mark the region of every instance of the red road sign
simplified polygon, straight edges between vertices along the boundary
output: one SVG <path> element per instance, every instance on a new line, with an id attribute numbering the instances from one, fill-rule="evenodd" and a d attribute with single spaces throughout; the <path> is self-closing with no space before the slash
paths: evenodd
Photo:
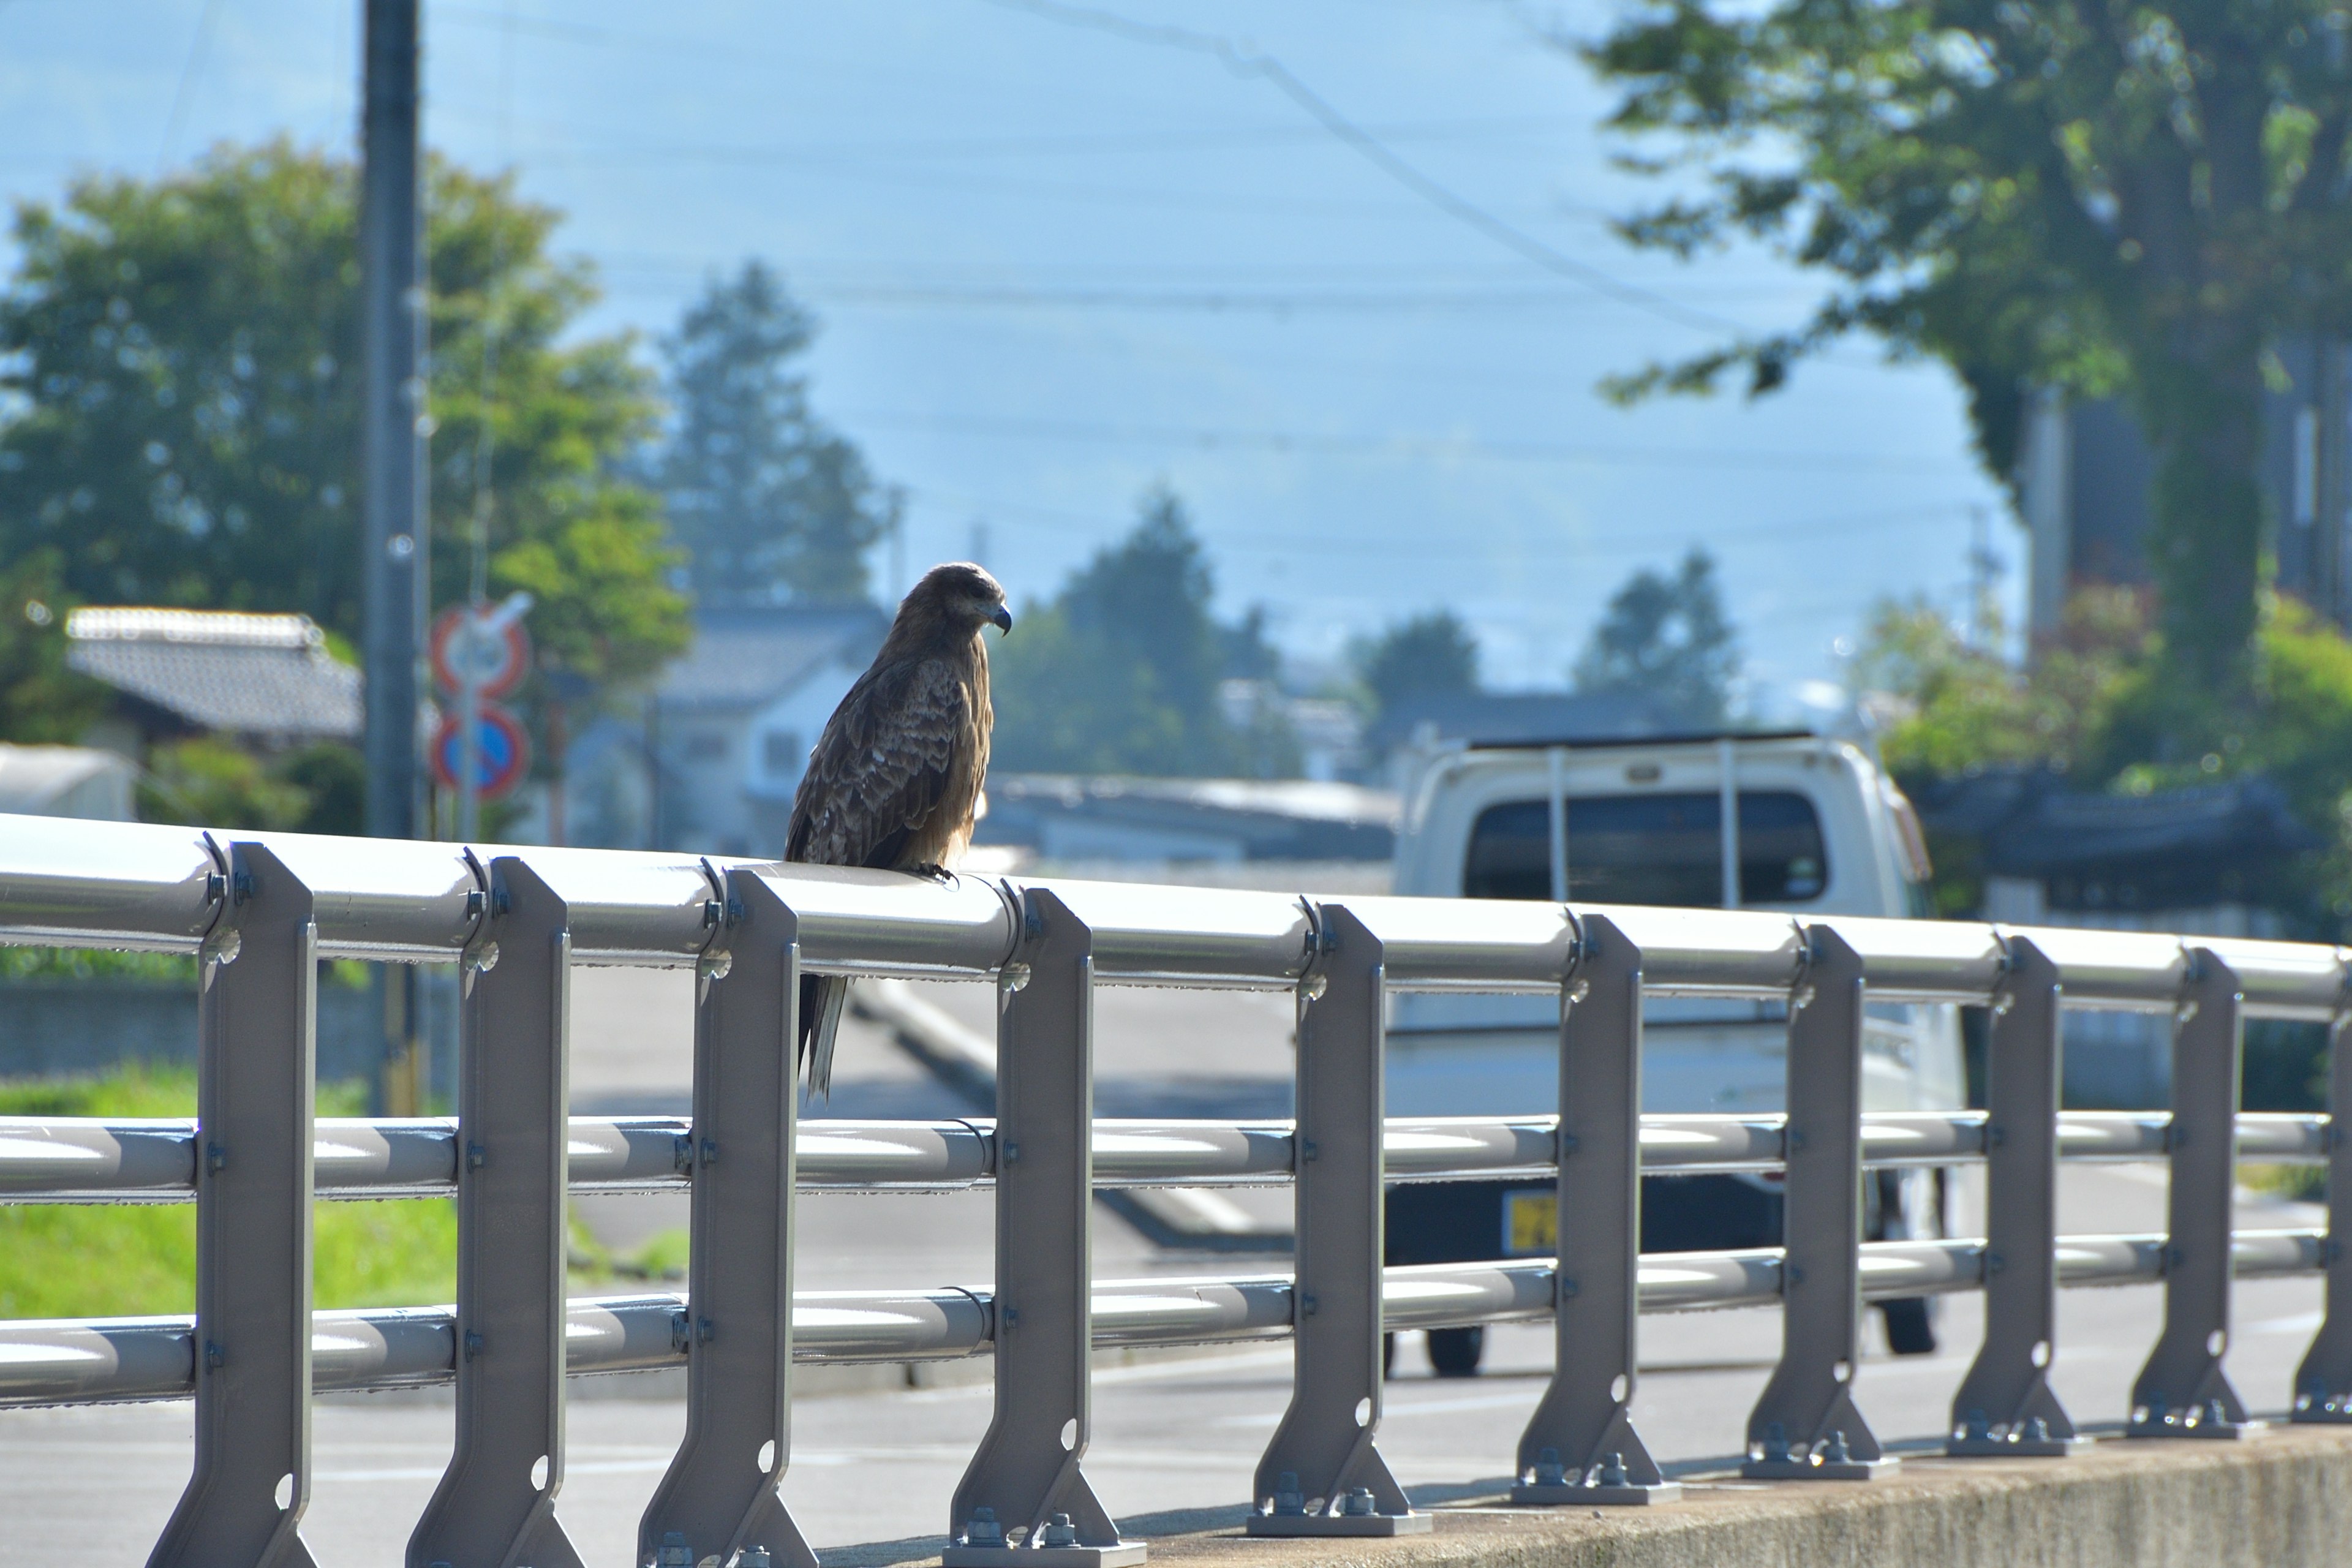
<path id="1" fill-rule="evenodd" d="M 479 709 L 476 760 L 479 798 L 486 801 L 500 798 L 515 790 L 527 775 L 530 763 L 529 736 L 515 714 L 497 704 L 486 703 Z M 435 737 L 431 757 L 436 779 L 445 789 L 457 790 L 463 766 L 461 716 L 453 712 L 444 717 Z"/>
<path id="2" fill-rule="evenodd" d="M 506 695 L 520 683 L 530 668 L 530 643 L 519 614 L 500 616 L 500 607 L 462 605 L 450 607 L 436 618 L 429 638 L 430 659 L 436 684 L 452 696 L 461 693 L 467 674 L 474 676 L 480 697 L 489 700 Z"/>

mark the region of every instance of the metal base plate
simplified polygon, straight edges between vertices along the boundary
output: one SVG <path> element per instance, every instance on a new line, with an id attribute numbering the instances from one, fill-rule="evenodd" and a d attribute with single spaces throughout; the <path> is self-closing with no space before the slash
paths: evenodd
<path id="1" fill-rule="evenodd" d="M 1146 1563 L 1148 1549 L 1144 1542 L 1123 1541 L 1114 1545 L 1096 1546 L 1007 1547 L 950 1545 L 942 1552 L 942 1568 L 1129 1568 Z"/>
<path id="2" fill-rule="evenodd" d="M 1948 1439 L 1945 1452 L 1948 1458 L 2063 1458 L 2089 1450 L 2095 1445 L 2092 1438 L 2078 1436 L 2073 1438 L 2009 1439 L 1994 1437 Z"/>
<path id="3" fill-rule="evenodd" d="M 1251 1515 L 1246 1521 L 1245 1534 L 1255 1537 L 1388 1537 L 1431 1532 L 1433 1526 L 1432 1516 L 1420 1511 L 1402 1515 Z"/>
<path id="4" fill-rule="evenodd" d="M 1742 1478 L 1752 1479 L 1865 1481 L 1889 1478 L 1899 1471 L 1901 1460 L 1890 1457 L 1870 1461 L 1850 1460 L 1815 1464 L 1806 1459 L 1768 1460 L 1752 1458 L 1742 1465 Z"/>
<path id="5" fill-rule="evenodd" d="M 2290 1415 L 2291 1422 L 2298 1424 L 2322 1424 L 2352 1425 L 2352 1395 L 2334 1395 L 2325 1402 L 2315 1402 L 2295 1409 Z"/>
<path id="6" fill-rule="evenodd" d="M 1508 1500 L 1515 1504 L 1568 1506 L 1641 1506 L 1681 1501 L 1683 1489 L 1679 1483 L 1668 1481 L 1651 1486 L 1554 1485 L 1523 1483 L 1514 1487 Z"/>
<path id="7" fill-rule="evenodd" d="M 2268 1423 L 2261 1421 L 2236 1423 L 2225 1421 L 2200 1421 L 2194 1425 L 2142 1422 L 2126 1426 L 2126 1436 L 2132 1438 L 2147 1438 L 2229 1441 L 2247 1440 L 2260 1436 L 2268 1429 Z"/>

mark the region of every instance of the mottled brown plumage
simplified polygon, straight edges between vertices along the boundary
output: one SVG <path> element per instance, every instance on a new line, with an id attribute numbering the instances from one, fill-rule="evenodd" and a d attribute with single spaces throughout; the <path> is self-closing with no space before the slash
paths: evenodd
<path id="1" fill-rule="evenodd" d="M 976 563 L 950 563 L 932 568 L 905 597 L 879 653 L 835 710 L 814 749 L 794 798 L 785 858 L 793 862 L 939 873 L 954 861 L 968 845 L 987 767 L 992 715 L 983 626 L 1012 629 L 1003 587 Z M 803 981 L 800 1048 L 814 1092 L 825 1093 L 845 982 L 810 976 Z"/>

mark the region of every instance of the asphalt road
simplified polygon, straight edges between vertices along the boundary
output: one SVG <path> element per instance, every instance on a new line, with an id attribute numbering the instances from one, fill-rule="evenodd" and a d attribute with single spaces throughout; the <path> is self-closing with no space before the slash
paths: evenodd
<path id="1" fill-rule="evenodd" d="M 1099 1378 L 1089 1475 L 1132 1534 L 1201 1527 L 1239 1504 L 1288 1393 L 1288 1349 L 1267 1344 L 1209 1357 L 1118 1368 Z M 789 1502 L 829 1563 L 890 1563 L 937 1551 L 950 1494 L 990 1415 L 990 1388 L 982 1384 L 804 1399 L 796 1406 Z M 191 1407 L 170 1405 L 0 1413 L 0 1562 L 140 1562 L 168 1516 L 189 1470 Z M 304 1531 L 322 1563 L 393 1565 L 450 1451 L 452 1414 L 445 1394 L 331 1398 L 316 1412 L 317 1478 Z M 1288 1003 L 1278 997 L 1106 993 L 1104 1081 L 1125 1099 L 1168 1086 L 1201 1104 L 1281 1104 L 1290 1070 Z M 1437 1381 L 1407 1335 L 1380 1440 L 1394 1468 L 1425 1505 L 1497 1487 L 1550 1363 L 1548 1331 L 1514 1326 L 1491 1332 L 1486 1374 L 1474 1381 Z M 1777 1352 L 1779 1313 L 1769 1309 L 1646 1319 L 1636 1420 L 1654 1451 L 1676 1471 L 1704 1475 L 1727 1462 Z M 808 1289 L 986 1281 L 992 1247 L 985 1195 L 946 1197 L 814 1196 L 803 1205 L 802 1282 Z M 684 1429 L 677 1399 L 623 1397 L 643 1379 L 575 1382 L 561 1515 L 591 1565 L 628 1563 L 635 1521 Z M 573 1083 L 582 1108 L 662 1110 L 685 1104 L 684 980 L 672 998 L 640 973 L 619 983 L 590 973 L 579 987 Z M 2080 1424 L 2115 1424 L 2161 1318 L 2159 1289 L 2141 1286 L 2065 1294 L 2053 1382 Z M 1977 1300 L 1961 1296 L 1944 1303 L 1941 1354 L 1895 1361 L 1873 1343 L 1857 1375 L 1856 1398 L 1884 1441 L 1933 1440 L 1981 1331 Z M 2238 1289 L 2231 1373 L 2257 1411 L 2283 1410 L 2292 1371 L 2320 1321 L 2317 1279 L 2253 1281 Z M 844 1075 L 831 1110 L 856 1115 L 953 1115 L 959 1105 L 870 1028 L 843 1041 Z M 2076 1232 L 2161 1229 L 2165 1179 L 2155 1167 L 2069 1167 L 2062 1187 L 2062 1226 Z M 1098 1208 L 1097 1275 L 1279 1267 L 1278 1260 L 1167 1254 Z M 589 1211 L 606 1241 L 624 1247 L 684 1218 L 682 1202 L 610 1199 Z M 2262 1227 L 2317 1224 L 2318 1210 L 2248 1198 L 2239 1224 Z M 941 1004 L 984 1027 L 990 997 L 983 987 L 947 987 Z"/>

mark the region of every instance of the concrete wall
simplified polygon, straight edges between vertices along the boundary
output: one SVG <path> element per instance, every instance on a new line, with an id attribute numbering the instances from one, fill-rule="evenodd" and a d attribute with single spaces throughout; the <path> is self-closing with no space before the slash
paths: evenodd
<path id="1" fill-rule="evenodd" d="M 1654 1509 L 1508 1509 L 1474 1486 L 1415 1489 L 1454 1494 L 1436 1507 L 1433 1534 L 1379 1542 L 1235 1540 L 1238 1510 L 1123 1521 L 1130 1529 L 1154 1534 L 1171 1526 L 1202 1532 L 1150 1542 L 1154 1563 L 1212 1559 L 1222 1568 L 1255 1568 L 1261 1564 L 1381 1564 L 1382 1568 L 2338 1568 L 2352 1561 L 2352 1430 L 2281 1426 L 2249 1443 L 2105 1439 L 2088 1453 L 2064 1460 L 1953 1460 L 1907 1454 L 1898 1476 L 1874 1483 L 1740 1483 L 1733 1474 L 1683 1465 L 1685 1501 Z"/>

